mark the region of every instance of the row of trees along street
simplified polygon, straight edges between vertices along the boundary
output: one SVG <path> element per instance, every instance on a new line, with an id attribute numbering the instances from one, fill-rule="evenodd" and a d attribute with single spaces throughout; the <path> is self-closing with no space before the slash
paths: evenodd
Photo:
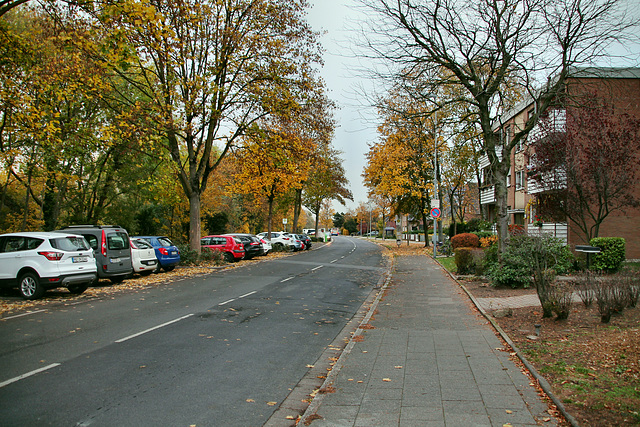
<path id="1" fill-rule="evenodd" d="M 333 106 L 317 73 L 321 60 L 318 39 L 305 20 L 306 1 L 235 0 L 199 1 L 32 2 L 0 1 L 0 158 L 2 185 L 0 204 L 1 230 L 51 229 L 74 223 L 118 223 L 135 233 L 168 234 L 181 240 L 186 227 L 191 248 L 200 251 L 201 219 L 207 224 L 233 223 L 235 230 L 258 231 L 271 226 L 276 212 L 280 218 L 294 209 L 294 227 L 304 204 L 317 214 L 324 201 L 351 199 L 339 153 L 331 145 L 334 129 Z"/>
<path id="2" fill-rule="evenodd" d="M 424 217 L 433 198 L 447 201 L 460 220 L 468 203 L 462 198 L 472 181 L 481 181 L 474 167 L 480 154 L 488 155 L 490 164 L 490 181 L 495 187 L 500 252 L 508 238 L 507 176 L 512 165 L 510 155 L 514 147 L 525 142 L 526 137 L 549 108 L 556 104 L 574 70 L 581 66 L 637 59 L 626 50 L 618 58 L 610 50 L 615 43 L 623 47 L 638 41 L 638 19 L 631 3 L 619 0 L 503 0 L 483 0 L 471 2 L 460 0 L 359 0 L 370 19 L 363 27 L 360 54 L 377 60 L 381 65 L 374 70 L 361 70 L 373 78 L 386 82 L 386 92 L 370 95 L 371 101 L 378 106 L 382 123 L 379 129 L 380 140 L 371 146 L 364 175 L 371 197 L 383 208 Z M 518 104 L 525 101 L 533 105 L 531 115 L 506 139 L 495 131 L 503 125 L 501 118 Z M 439 182 L 439 194 L 434 194 L 434 183 Z"/>

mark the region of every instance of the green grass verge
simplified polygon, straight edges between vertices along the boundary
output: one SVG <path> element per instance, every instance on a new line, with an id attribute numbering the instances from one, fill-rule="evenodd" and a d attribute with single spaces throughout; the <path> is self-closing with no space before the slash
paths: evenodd
<path id="1" fill-rule="evenodd" d="M 438 257 L 437 259 L 448 271 L 452 273 L 456 273 L 457 269 L 455 262 L 454 256 L 449 256 L 451 257 Z"/>

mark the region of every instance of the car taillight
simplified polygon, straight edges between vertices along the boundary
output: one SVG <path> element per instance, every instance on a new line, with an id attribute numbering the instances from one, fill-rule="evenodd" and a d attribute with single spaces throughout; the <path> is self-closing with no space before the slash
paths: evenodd
<path id="1" fill-rule="evenodd" d="M 162 247 L 163 248 L 159 248 L 159 252 L 163 255 L 168 255 L 168 250 L 166 248 Z"/>
<path id="2" fill-rule="evenodd" d="M 251 242 L 250 245 L 255 246 L 255 245 L 259 245 L 260 243 L 255 242 Z"/>
<path id="3" fill-rule="evenodd" d="M 107 255 L 107 248 L 106 235 L 104 230 L 102 230 L 101 239 L 101 252 L 104 257 L 108 256 Z"/>
<path id="4" fill-rule="evenodd" d="M 283 240 L 291 240 L 287 237 L 283 237 Z"/>
<path id="5" fill-rule="evenodd" d="M 42 251 L 37 253 L 40 255 L 45 256 L 48 260 L 53 261 L 58 261 L 63 257 L 63 253 L 57 252 Z"/>
<path id="6" fill-rule="evenodd" d="M 133 249 L 137 249 L 137 246 L 132 242 L 134 241 L 130 241 L 130 247 Z"/>

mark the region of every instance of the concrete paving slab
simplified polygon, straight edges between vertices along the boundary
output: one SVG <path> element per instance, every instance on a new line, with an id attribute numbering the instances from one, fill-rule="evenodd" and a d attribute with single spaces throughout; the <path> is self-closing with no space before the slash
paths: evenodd
<path id="1" fill-rule="evenodd" d="M 509 422 L 513 425 L 535 425 L 536 419 L 549 407 L 537 396 L 537 390 L 529 384 L 529 380 L 514 363 L 490 324 L 473 310 L 469 300 L 456 283 L 429 258 L 422 256 L 397 258 L 393 277 L 377 305 L 377 311 L 348 353 L 343 355 L 331 382 L 336 392 L 322 395 L 315 406 L 316 414 L 322 418 L 313 421 L 311 426 L 368 426 L 455 426 L 501 426 Z M 555 425 L 553 420 L 544 425 Z"/>

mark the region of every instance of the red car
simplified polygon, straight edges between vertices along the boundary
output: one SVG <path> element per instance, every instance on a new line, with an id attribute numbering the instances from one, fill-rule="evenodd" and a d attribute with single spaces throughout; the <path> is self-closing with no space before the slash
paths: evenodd
<path id="1" fill-rule="evenodd" d="M 245 249 L 243 243 L 233 236 L 213 235 L 201 238 L 201 248 L 208 248 L 212 250 L 217 250 L 223 253 L 226 260 L 230 262 L 242 260 L 245 256 Z"/>

